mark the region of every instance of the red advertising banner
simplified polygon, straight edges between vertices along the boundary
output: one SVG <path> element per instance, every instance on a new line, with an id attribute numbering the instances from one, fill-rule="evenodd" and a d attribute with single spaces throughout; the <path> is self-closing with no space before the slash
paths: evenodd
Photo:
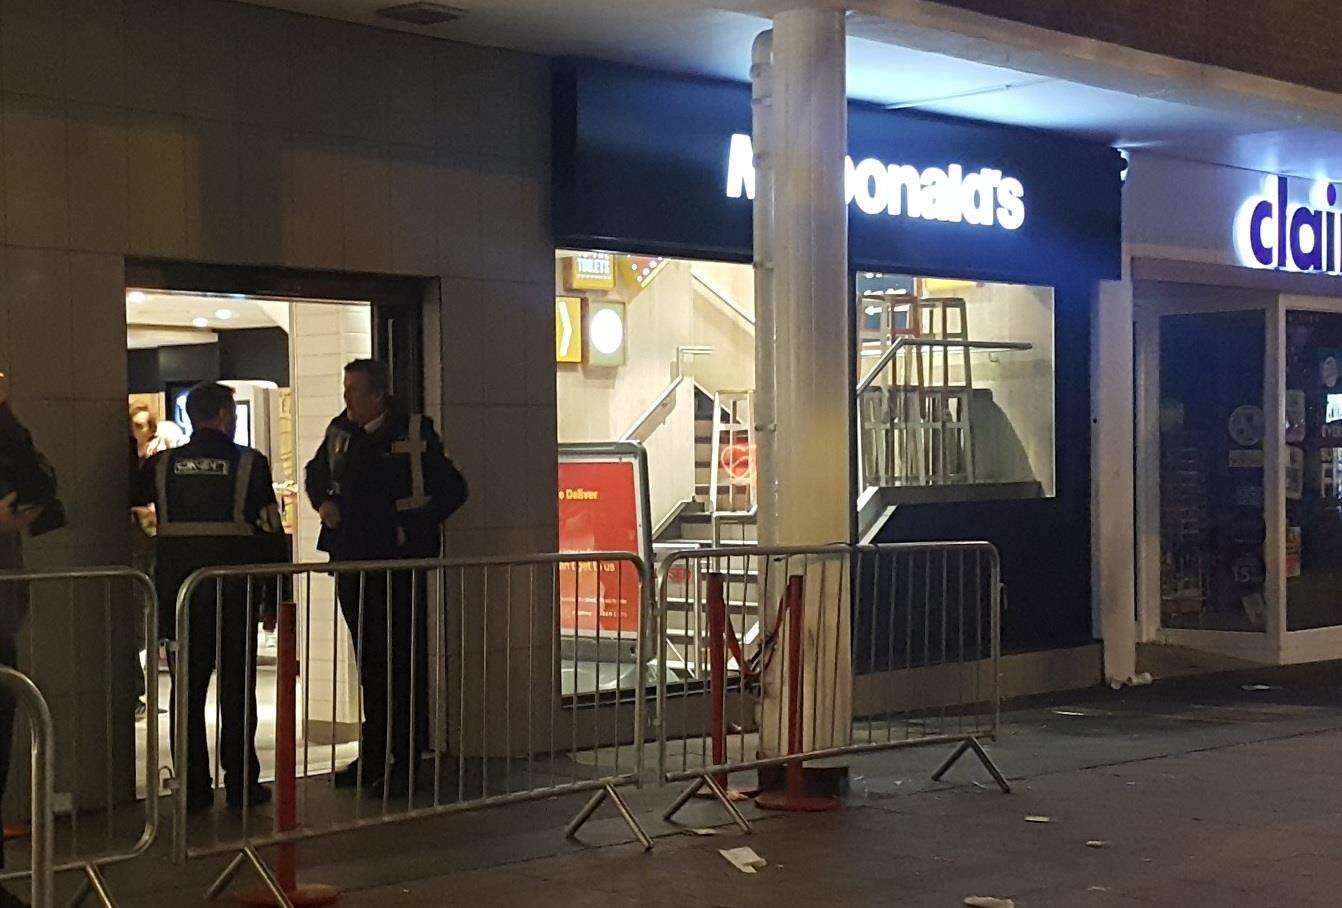
<path id="1" fill-rule="evenodd" d="M 565 553 L 604 551 L 640 552 L 638 525 L 638 494 L 633 463 L 625 461 L 561 463 L 558 468 L 559 549 Z M 558 598 L 560 631 L 593 633 L 604 632 L 634 635 L 639 631 L 640 606 L 640 583 L 637 569 L 631 563 L 578 563 L 560 564 Z"/>

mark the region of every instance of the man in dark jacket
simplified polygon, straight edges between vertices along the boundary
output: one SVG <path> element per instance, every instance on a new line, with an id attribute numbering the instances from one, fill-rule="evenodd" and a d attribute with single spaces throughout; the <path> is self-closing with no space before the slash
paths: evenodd
<path id="1" fill-rule="evenodd" d="M 195 430 L 189 444 L 150 457 L 141 471 L 133 503 L 138 506 L 155 505 L 157 524 L 155 573 L 160 602 L 160 634 L 174 638 L 178 590 L 189 575 L 201 567 L 287 562 L 288 549 L 266 457 L 256 450 L 233 443 L 237 414 L 232 388 L 208 382 L 191 389 L 186 408 Z M 255 752 L 256 708 L 256 634 L 265 606 L 273 606 L 274 581 L 229 580 L 217 586 L 214 582 L 203 583 L 190 607 L 188 666 L 188 773 L 185 781 L 188 809 L 199 810 L 214 804 L 214 790 L 205 724 L 206 701 L 212 673 L 218 671 L 221 726 L 221 758 L 228 805 L 234 809 L 268 803 L 271 793 L 259 784 L 259 763 Z M 174 658 L 173 697 L 178 695 L 178 658 Z"/>
<path id="2" fill-rule="evenodd" d="M 401 412 L 392 404 L 388 369 L 374 360 L 355 360 L 345 368 L 345 411 L 330 423 L 323 443 L 305 469 L 305 489 L 323 523 L 318 547 L 336 561 L 437 558 L 441 550 L 441 525 L 467 498 L 466 482 L 447 456 L 429 418 Z M 336 775 L 337 786 L 380 785 L 400 794 L 409 788 L 411 769 L 428 743 L 427 586 L 424 573 L 394 572 L 369 572 L 338 575 L 337 590 L 341 610 L 357 649 L 364 716 L 359 759 Z M 389 705 L 391 713 L 391 742 L 387 741 Z"/>
<path id="3" fill-rule="evenodd" d="M 28 432 L 16 418 L 9 406 L 10 383 L 4 373 L 0 373 L 0 570 L 17 570 L 23 567 L 21 537 L 39 515 L 40 507 L 20 505 L 20 489 L 32 484 L 24 475 L 41 461 Z M 0 664 L 11 667 L 16 665 L 16 636 L 28 609 L 27 585 L 8 583 L 0 585 Z M 11 754 L 15 705 L 7 690 L 0 690 L 0 801 L 3 797 Z M 22 904 L 0 889 L 0 904 Z M 3 851 L 0 847 L 0 867 L 4 866 Z"/>

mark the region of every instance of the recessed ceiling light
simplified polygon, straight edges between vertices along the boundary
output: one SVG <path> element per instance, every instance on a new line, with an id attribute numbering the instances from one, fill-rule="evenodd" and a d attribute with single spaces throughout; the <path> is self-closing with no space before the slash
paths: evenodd
<path id="1" fill-rule="evenodd" d="M 229 309 L 224 308 L 216 310 L 215 317 L 221 320 L 229 320 L 233 318 L 235 313 Z"/>
<path id="2" fill-rule="evenodd" d="M 200 329 L 203 329 L 209 327 L 209 322 L 207 318 L 203 317 L 197 317 L 192 320 L 193 327 Z"/>
<path id="3" fill-rule="evenodd" d="M 131 290 L 126 295 L 126 302 L 133 304 L 140 304 L 146 301 L 146 295 L 144 292 L 137 290 Z"/>

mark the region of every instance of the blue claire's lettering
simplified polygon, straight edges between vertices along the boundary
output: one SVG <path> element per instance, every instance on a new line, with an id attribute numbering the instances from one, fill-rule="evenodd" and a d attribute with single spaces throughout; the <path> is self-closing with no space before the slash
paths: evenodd
<path id="1" fill-rule="evenodd" d="M 1286 176 L 1270 176 L 1265 179 L 1263 193 L 1248 198 L 1241 205 L 1234 221 L 1233 240 L 1239 262 L 1247 267 L 1342 275 L 1342 210 L 1337 210 L 1339 195 L 1337 186 L 1329 181 L 1318 181 L 1311 186 L 1309 205 L 1290 202 L 1290 182 Z"/>
<path id="2" fill-rule="evenodd" d="M 1013 231 L 1023 226 L 1026 215 L 1024 186 L 1021 181 L 996 169 L 986 168 L 966 174 L 962 165 L 954 163 L 920 170 L 912 165 L 884 163 L 872 157 L 858 161 L 845 157 L 845 183 L 847 202 L 871 217 L 882 214 L 1003 229 Z M 726 194 L 729 198 L 755 198 L 755 175 L 752 138 L 748 135 L 735 133 L 730 140 L 727 171 Z"/>

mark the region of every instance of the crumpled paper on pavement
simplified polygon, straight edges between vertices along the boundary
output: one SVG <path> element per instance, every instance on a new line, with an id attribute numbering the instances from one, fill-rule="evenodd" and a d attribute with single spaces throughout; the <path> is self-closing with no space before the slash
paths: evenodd
<path id="1" fill-rule="evenodd" d="M 720 854 L 742 872 L 749 874 L 756 874 L 759 869 L 767 866 L 767 861 L 759 855 L 750 847 L 743 846 L 730 849 L 720 849 Z"/>

